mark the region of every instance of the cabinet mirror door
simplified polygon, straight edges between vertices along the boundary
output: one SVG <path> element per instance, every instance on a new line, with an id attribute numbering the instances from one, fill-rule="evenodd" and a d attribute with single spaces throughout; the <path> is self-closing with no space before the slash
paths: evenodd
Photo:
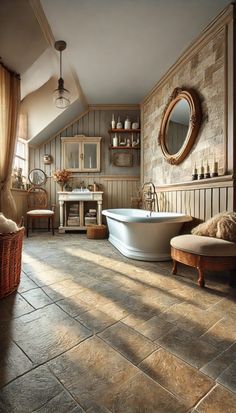
<path id="1" fill-rule="evenodd" d="M 72 169 L 79 169 L 80 151 L 80 147 L 79 143 L 73 142 L 66 142 L 65 146 L 64 147 L 64 168 L 69 170 Z"/>
<path id="2" fill-rule="evenodd" d="M 83 162 L 84 162 L 83 166 L 84 170 L 94 170 L 98 171 L 100 169 L 99 160 L 99 145 L 96 143 L 84 143 L 83 146 Z"/>

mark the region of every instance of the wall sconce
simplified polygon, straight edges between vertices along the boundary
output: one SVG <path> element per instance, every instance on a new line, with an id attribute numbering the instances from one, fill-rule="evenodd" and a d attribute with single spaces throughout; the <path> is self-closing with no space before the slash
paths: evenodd
<path id="1" fill-rule="evenodd" d="M 44 164 L 52 164 L 53 160 L 52 156 L 47 154 L 43 156 L 43 160 Z"/>

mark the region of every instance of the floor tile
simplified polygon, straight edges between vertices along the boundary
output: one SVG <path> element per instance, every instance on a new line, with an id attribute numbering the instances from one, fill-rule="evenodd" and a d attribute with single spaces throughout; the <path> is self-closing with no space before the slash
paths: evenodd
<path id="1" fill-rule="evenodd" d="M 95 309 L 85 312 L 76 318 L 76 321 L 77 320 L 87 327 L 94 333 L 100 332 L 113 324 L 117 321 L 112 317 L 108 315 L 97 309 Z"/>
<path id="2" fill-rule="evenodd" d="M 26 274 L 40 287 L 41 287 L 45 286 L 64 281 L 65 280 L 72 278 L 72 277 L 67 271 L 63 271 L 63 269 L 58 270 L 56 269 L 52 269 L 51 266 L 46 266 L 45 264 L 45 269 L 36 267 L 33 272 L 29 271 L 26 271 Z"/>
<path id="3" fill-rule="evenodd" d="M 49 298 L 41 288 L 38 288 L 22 293 L 23 298 L 29 302 L 35 309 L 38 309 L 50 304 L 52 304 L 53 301 Z"/>
<path id="4" fill-rule="evenodd" d="M 59 300 L 81 293 L 84 289 L 85 288 L 74 281 L 70 279 L 68 280 L 64 280 L 60 282 L 52 284 L 49 286 L 42 287 L 44 291 L 51 299 L 55 301 Z"/>
<path id="5" fill-rule="evenodd" d="M 197 401 L 201 398 L 214 386 L 215 382 L 206 376 L 173 355 L 163 349 L 159 349 L 154 353 L 147 357 L 139 366 L 143 371 L 155 380 L 162 386 L 181 399 L 190 407 L 195 405 Z M 192 386 L 188 386 L 190 382 Z"/>
<path id="6" fill-rule="evenodd" d="M 206 309 L 210 308 L 215 305 L 222 300 L 222 294 L 218 293 L 214 290 L 213 292 L 206 288 L 207 289 L 199 289 L 198 285 L 194 284 L 190 284 L 192 285 L 178 286 L 175 291 L 175 295 L 186 302 L 192 305 L 195 305 L 197 308 Z"/>
<path id="7" fill-rule="evenodd" d="M 181 276 L 171 276 L 171 262 L 146 262 L 131 260 L 123 256 L 106 240 L 88 240 L 85 234 L 57 234 L 53 237 L 46 232 L 35 232 L 24 242 L 22 276 L 18 292 L 0 301 L 0 383 L 3 387 L 0 393 L 0 413 L 181 413 L 235 413 L 234 397 L 236 384 L 235 376 L 236 336 L 236 289 L 227 286 L 227 280 L 211 274 L 207 279 L 207 288 L 201 289 L 196 285 L 197 273 L 187 266 L 180 267 Z M 36 368 L 37 364 L 45 363 L 44 367 Z M 227 403 L 222 407 L 224 399 Z"/>
<path id="8" fill-rule="evenodd" d="M 201 340 L 205 342 L 214 346 L 220 350 L 225 350 L 231 346 L 236 340 L 236 322 L 229 319 L 222 319 L 205 333 L 201 336 Z"/>
<path id="9" fill-rule="evenodd" d="M 122 319 L 128 315 L 128 312 L 120 303 L 116 302 L 110 302 L 106 304 L 98 307 L 99 308 L 101 308 L 102 312 L 108 315 L 109 316 L 111 316 L 118 321 Z"/>
<path id="10" fill-rule="evenodd" d="M 218 356 L 201 368 L 202 373 L 203 372 L 214 379 L 218 379 L 216 378 L 227 369 L 236 359 L 236 342 L 235 344 L 231 346 L 231 347 L 219 354 L 219 356 Z"/>
<path id="11" fill-rule="evenodd" d="M 1 337 L 0 340 L 0 387 L 4 386 L 7 383 L 26 372 L 33 368 L 33 365 L 26 355 L 22 351 L 10 338 L 5 337 Z"/>
<path id="12" fill-rule="evenodd" d="M 75 401 L 69 394 L 69 393 L 63 390 L 61 393 L 55 396 L 45 404 L 41 407 L 33 412 L 34 413 L 84 413 L 84 410 L 80 407 L 78 405 Z"/>
<path id="13" fill-rule="evenodd" d="M 211 327 L 215 325 L 222 317 L 220 315 L 210 311 L 202 309 L 197 306 L 187 303 L 181 303 L 176 305 L 175 305 L 170 308 L 169 312 L 172 316 L 172 321 L 181 328 L 194 334 L 195 335 L 201 335 L 205 332 Z M 163 317 L 168 314 L 168 309 L 163 315 Z"/>
<path id="14" fill-rule="evenodd" d="M 151 340 L 155 340 L 165 335 L 173 328 L 174 328 L 174 324 L 170 323 L 159 317 L 155 316 L 150 319 L 146 321 L 141 323 L 136 323 L 133 327 L 132 323 L 133 320 L 128 317 L 122 320 L 122 322 L 126 324 L 131 326 L 132 327 L 137 331 Z"/>
<path id="15" fill-rule="evenodd" d="M 105 407 L 103 406 L 94 405 L 94 406 L 90 408 L 87 411 L 86 409 L 86 413 L 110 413 L 112 412 Z"/>
<path id="16" fill-rule="evenodd" d="M 224 298 L 217 303 L 216 304 L 213 309 L 214 311 L 214 312 L 218 313 L 223 317 L 232 318 L 236 320 L 236 297 L 228 296 L 225 298 Z"/>
<path id="17" fill-rule="evenodd" d="M 147 376 L 141 373 L 140 373 L 119 388 L 119 393 L 112 404 L 112 408 L 115 413 L 180 413 L 185 413 L 188 411 L 187 406 L 176 398 Z"/>
<path id="18" fill-rule="evenodd" d="M 92 333 L 78 322 L 67 315 L 67 314 L 54 304 L 53 304 L 41 309 L 37 310 L 30 314 L 15 320 L 14 329 L 14 340 L 30 358 L 34 363 L 42 363 L 74 346 L 92 334 Z"/>
<path id="19" fill-rule="evenodd" d="M 57 301 L 56 304 L 64 311 L 72 317 L 75 317 L 89 310 L 89 305 L 84 301 L 80 298 L 80 295 L 73 295 L 73 296 Z"/>
<path id="20" fill-rule="evenodd" d="M 140 325 L 151 319 L 154 316 L 150 316 L 149 314 L 144 316 L 142 315 L 129 314 L 128 316 L 122 319 L 122 322 L 130 327 L 131 327 L 135 329 Z"/>
<path id="21" fill-rule="evenodd" d="M 236 395 L 230 392 L 223 387 L 219 385 L 218 385 L 201 401 L 197 407 L 197 412 L 202 413 L 235 413 L 236 411 Z"/>
<path id="22" fill-rule="evenodd" d="M 0 323 L 5 320 L 10 320 L 13 318 L 19 317 L 23 315 L 31 312 L 34 311 L 34 307 L 31 306 L 21 295 L 17 293 L 14 293 L 5 298 L 0 300 Z"/>
<path id="23" fill-rule="evenodd" d="M 18 292 L 21 293 L 25 292 L 38 287 L 38 285 L 34 283 L 34 281 L 30 279 L 27 275 L 22 272 L 20 280 L 20 283 L 18 287 Z"/>
<path id="24" fill-rule="evenodd" d="M 233 392 L 236 393 L 236 358 L 235 361 L 226 369 L 218 376 L 217 381 L 219 383 L 226 387 Z"/>
<path id="25" fill-rule="evenodd" d="M 100 337 L 126 357 L 135 364 L 137 364 L 151 353 L 157 349 L 157 346 L 150 341 L 146 338 L 134 330 L 120 322 L 119 322 L 114 325 L 108 328 L 103 332 L 99 334 Z"/>
<path id="26" fill-rule="evenodd" d="M 45 366 L 41 366 L 16 379 L 1 390 L 0 395 L 0 413 L 30 413 L 38 409 L 50 401 L 55 396 L 59 394 L 64 390 L 55 377 L 51 374 Z"/>
<path id="27" fill-rule="evenodd" d="M 92 337 L 59 357 L 48 363 L 50 368 L 72 395 L 85 410 L 91 408 L 95 404 L 109 408 L 107 403 L 113 400 L 115 393 L 120 385 L 133 376 L 137 374 L 138 370 L 127 360 L 100 339 L 96 337 Z"/>
<path id="28" fill-rule="evenodd" d="M 218 350 L 210 344 L 203 342 L 199 339 L 196 340 L 196 337 L 192 336 L 191 333 L 186 332 L 177 327 L 176 326 L 176 330 L 171 330 L 167 335 L 160 338 L 155 341 L 164 348 L 193 366 L 197 368 L 200 368 L 219 354 L 219 350 Z"/>

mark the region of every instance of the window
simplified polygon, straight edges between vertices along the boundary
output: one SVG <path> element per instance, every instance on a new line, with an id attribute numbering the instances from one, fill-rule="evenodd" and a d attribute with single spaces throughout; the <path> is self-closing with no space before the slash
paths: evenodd
<path id="1" fill-rule="evenodd" d="M 18 138 L 17 142 L 15 155 L 13 165 L 13 187 L 16 188 L 23 189 L 28 175 L 28 146 L 27 141 L 21 138 Z M 22 171 L 22 174 L 19 169 L 19 167 Z"/>
<path id="2" fill-rule="evenodd" d="M 21 168 L 22 170 L 22 176 L 26 178 L 27 176 L 27 157 L 28 159 L 27 152 L 27 142 L 24 140 L 18 137 L 16 150 L 13 168 Z"/>

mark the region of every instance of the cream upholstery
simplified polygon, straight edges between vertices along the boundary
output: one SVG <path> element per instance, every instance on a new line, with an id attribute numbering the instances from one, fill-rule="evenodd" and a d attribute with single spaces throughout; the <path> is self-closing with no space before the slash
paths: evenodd
<path id="1" fill-rule="evenodd" d="M 31 210 L 27 212 L 27 215 L 52 215 L 55 213 L 51 210 L 37 209 L 39 210 Z"/>
<path id="2" fill-rule="evenodd" d="M 236 244 L 232 242 L 227 241 L 220 239 L 209 237 L 193 235 L 189 234 L 190 235 L 183 235 L 177 236 L 171 239 L 171 246 L 179 250 L 186 252 L 203 256 L 214 256 L 221 257 L 232 256 L 236 256 Z"/>
<path id="3" fill-rule="evenodd" d="M 50 230 L 50 225 L 52 230 L 52 235 L 54 235 L 54 215 L 55 217 L 54 206 L 52 209 L 48 209 L 48 199 L 47 192 L 44 188 L 40 187 L 36 187 L 34 186 L 28 190 L 27 199 L 28 208 L 27 217 L 27 229 L 26 233 L 28 238 L 30 223 L 33 231 L 34 227 L 34 220 L 47 219 L 48 223 L 48 230 Z"/>

